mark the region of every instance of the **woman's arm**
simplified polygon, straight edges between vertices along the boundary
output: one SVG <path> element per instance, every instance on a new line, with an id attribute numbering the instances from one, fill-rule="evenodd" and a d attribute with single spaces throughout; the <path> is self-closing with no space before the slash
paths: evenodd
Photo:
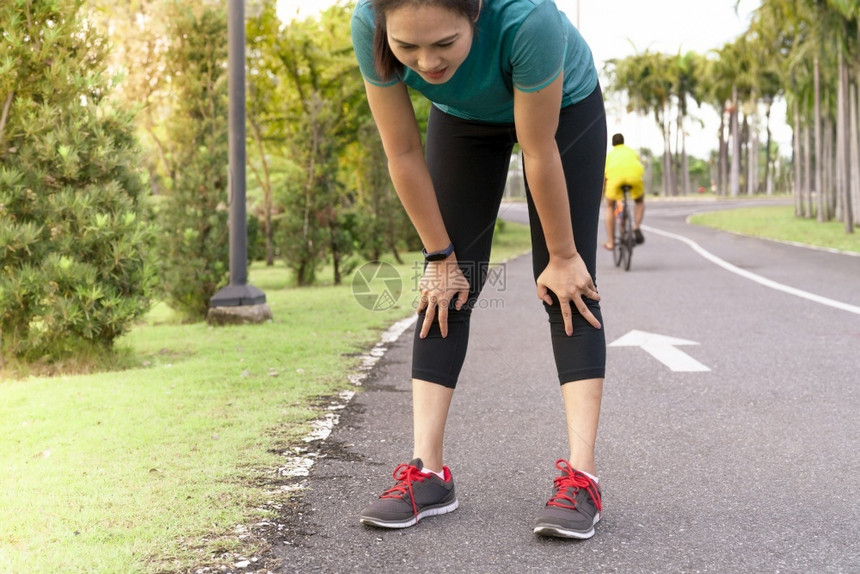
<path id="1" fill-rule="evenodd" d="M 576 249 L 572 230 L 568 194 L 561 159 L 555 138 L 561 106 L 563 76 L 559 75 L 548 87 L 535 92 L 514 91 L 514 113 L 518 140 L 523 152 L 527 180 L 542 225 L 549 254 L 549 264 L 537 279 L 538 297 L 549 304 L 553 302 L 547 291 L 552 291 L 560 301 L 567 334 L 572 334 L 570 303 L 574 304 L 582 315 L 596 328 L 600 328 L 600 324 L 582 301 L 582 295 L 599 301 L 593 281 Z"/>
<path id="2" fill-rule="evenodd" d="M 570 210 L 565 180 L 558 148 L 555 137 L 558 127 L 562 90 L 562 77 L 560 76 L 551 84 L 538 92 L 527 92 L 515 91 L 514 109 L 517 137 L 523 153 L 527 179 L 543 228 L 550 256 L 573 257 L 576 253 L 569 214 Z"/>
<path id="3" fill-rule="evenodd" d="M 442 219 L 432 183 L 425 162 L 423 148 L 413 107 L 405 85 L 400 83 L 389 87 L 379 87 L 365 82 L 368 102 L 381 137 L 389 168 L 389 172 L 396 192 L 428 252 L 438 251 L 448 247 L 450 241 Z"/>
<path id="4" fill-rule="evenodd" d="M 368 102 L 380 134 L 389 166 L 389 172 L 397 194 L 428 252 L 438 251 L 447 248 L 451 242 L 443 221 L 426 162 L 413 107 L 406 86 L 400 83 L 390 87 L 377 87 L 365 81 Z M 443 337 L 447 336 L 448 303 L 455 299 L 455 306 L 458 310 L 468 301 L 469 285 L 457 263 L 456 255 L 452 253 L 447 259 L 428 263 L 419 285 L 421 297 L 417 308 L 419 312 L 426 308 L 425 319 L 420 333 L 421 339 L 427 336 L 438 308 L 440 330 Z"/>

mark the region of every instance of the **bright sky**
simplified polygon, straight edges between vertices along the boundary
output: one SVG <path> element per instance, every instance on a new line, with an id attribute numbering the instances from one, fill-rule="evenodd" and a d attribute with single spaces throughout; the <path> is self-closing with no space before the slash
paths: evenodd
<path id="1" fill-rule="evenodd" d="M 591 47 L 599 71 L 606 60 L 624 57 L 648 50 L 653 52 L 672 53 L 692 51 L 704 54 L 734 40 L 748 28 L 753 11 L 761 5 L 760 0 L 741 0 L 735 10 L 736 0 L 656 0 L 652 2 L 637 0 L 556 0 L 557 5 L 576 26 L 578 9 L 578 28 Z M 610 133 L 623 132 L 628 143 L 635 147 L 648 147 L 658 154 L 662 151 L 662 137 L 652 117 L 644 118 L 626 112 L 623 102 L 616 96 L 607 101 L 607 119 Z M 710 150 L 717 147 L 718 116 L 710 106 L 692 110 L 692 114 L 698 122 L 690 122 L 687 127 L 687 150 L 699 158 L 706 158 Z M 771 116 L 771 129 L 783 155 L 790 155 L 791 132 L 784 122 L 785 110 L 783 103 L 776 103 Z"/>
<path id="2" fill-rule="evenodd" d="M 605 60 L 620 58 L 649 50 L 653 52 L 672 53 L 692 51 L 704 54 L 734 40 L 748 28 L 753 11 L 760 6 L 761 0 L 741 0 L 735 10 L 736 0 L 656 0 L 648 3 L 638 0 L 556 0 L 556 4 L 569 18 L 578 28 L 591 47 L 597 66 L 601 71 Z M 635 147 L 648 147 L 658 154 L 662 151 L 662 137 L 652 117 L 644 118 L 626 112 L 623 102 L 616 96 L 607 101 L 607 119 L 610 133 L 623 132 L 628 142 Z M 687 150 L 698 157 L 706 158 L 710 150 L 717 147 L 718 116 L 710 106 L 692 110 L 692 114 L 698 122 L 690 122 L 687 127 Z M 772 112 L 771 129 L 783 155 L 790 155 L 791 132 L 784 122 L 785 112 L 783 103 L 776 103 Z"/>
<path id="3" fill-rule="evenodd" d="M 741 0 L 737 14 L 734 8 L 735 0 L 711 0 L 695 2 L 688 0 L 658 0 L 651 2 L 628 0 L 555 0 L 557 4 L 573 23 L 577 25 L 577 7 L 579 7 L 579 29 L 591 46 L 598 64 L 607 59 L 620 57 L 647 50 L 665 52 L 687 51 L 691 50 L 703 53 L 733 40 L 747 28 L 751 11 L 760 5 L 760 0 Z"/>
<path id="4" fill-rule="evenodd" d="M 639 0 L 556 0 L 557 5 L 580 30 L 591 46 L 599 67 L 605 59 L 620 57 L 648 49 L 653 51 L 674 52 L 680 48 L 704 52 L 732 40 L 744 31 L 748 25 L 750 12 L 760 4 L 760 0 L 741 0 L 737 15 L 734 9 L 735 0 L 711 0 L 695 2 L 688 0 L 657 0 L 649 3 Z M 310 16 L 332 4 L 337 0 L 278 0 L 278 12 L 282 19 Z"/>
<path id="5" fill-rule="evenodd" d="M 761 4 L 760 0 L 741 0 L 735 11 L 736 0 L 657 0 L 650 2 L 639 0 L 555 0 L 559 7 L 578 28 L 592 49 L 597 66 L 600 71 L 605 60 L 623 57 L 647 50 L 666 53 L 693 51 L 704 54 L 734 40 L 747 29 L 752 12 Z M 610 134 L 621 130 L 632 147 L 649 147 L 658 154 L 662 151 L 662 138 L 652 118 L 642 118 L 626 113 L 621 102 L 616 99 L 607 103 L 608 122 Z M 718 120 L 716 113 L 707 107 L 692 112 L 695 117 L 705 123 L 704 127 L 692 124 L 688 128 L 687 151 L 705 159 L 710 149 L 716 148 Z M 336 0 L 279 0 L 279 13 L 284 20 L 297 14 L 305 17 L 331 4 Z M 775 105 L 772 115 L 772 129 L 784 156 L 790 154 L 790 131 L 783 122 L 784 108 Z"/>

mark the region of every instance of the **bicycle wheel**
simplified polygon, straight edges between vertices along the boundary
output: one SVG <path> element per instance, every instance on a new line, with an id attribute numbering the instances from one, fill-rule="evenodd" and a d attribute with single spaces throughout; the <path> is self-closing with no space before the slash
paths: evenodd
<path id="1" fill-rule="evenodd" d="M 624 237 L 622 237 L 618 245 L 619 259 L 618 266 L 622 268 L 626 271 L 630 269 L 630 258 L 631 252 L 629 246 Z"/>
<path id="2" fill-rule="evenodd" d="M 626 206 L 624 199 L 620 199 L 616 205 L 614 217 L 615 217 L 614 234 L 613 260 L 616 267 L 621 267 L 624 257 L 624 241 Z"/>
<path id="3" fill-rule="evenodd" d="M 622 243 L 624 246 L 622 258 L 622 261 L 625 271 L 629 271 L 631 265 L 633 249 L 635 245 L 635 238 L 632 226 L 632 217 L 629 211 L 629 204 L 625 201 L 623 222 L 624 226 L 623 230 Z"/>

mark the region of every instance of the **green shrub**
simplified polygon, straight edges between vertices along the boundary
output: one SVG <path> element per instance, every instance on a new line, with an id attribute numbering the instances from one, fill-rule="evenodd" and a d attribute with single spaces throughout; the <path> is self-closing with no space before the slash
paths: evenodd
<path id="1" fill-rule="evenodd" d="M 228 191 L 228 133 L 227 20 L 223 9 L 207 7 L 198 11 L 176 3 L 168 28 L 171 44 L 166 60 L 176 103 L 168 123 L 167 158 L 170 176 L 159 204 L 161 270 L 162 284 L 167 303 L 188 320 L 205 320 L 211 296 L 227 283 L 229 266 Z"/>
<path id="2" fill-rule="evenodd" d="M 153 237 L 146 210 L 146 190 L 138 167 L 140 160 L 129 114 L 112 108 L 106 97 L 112 87 L 105 77 L 106 42 L 90 27 L 83 24 L 79 16 L 80 0 L 14 0 L 0 5 L 3 34 L 0 44 L 0 110 L 7 110 L 0 121 L 0 326 L 3 356 L 26 360 L 58 360 L 84 347 L 110 349 L 115 339 L 149 309 L 154 277 L 146 247 Z"/>

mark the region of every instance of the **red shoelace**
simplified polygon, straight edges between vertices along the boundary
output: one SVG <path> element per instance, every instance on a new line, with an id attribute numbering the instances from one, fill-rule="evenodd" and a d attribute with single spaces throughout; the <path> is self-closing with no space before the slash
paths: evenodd
<path id="1" fill-rule="evenodd" d="M 563 474 L 554 479 L 554 485 L 557 490 L 553 496 L 546 504 L 568 509 L 576 509 L 576 504 L 575 497 L 580 489 L 585 489 L 594 501 L 598 512 L 602 511 L 602 506 L 601 497 L 596 485 L 588 476 L 581 472 L 573 469 L 567 461 L 560 459 L 556 461 L 556 466 Z"/>
<path id="2" fill-rule="evenodd" d="M 399 482 L 396 485 L 383 493 L 379 498 L 399 498 L 408 492 L 414 515 L 418 515 L 417 508 L 415 504 L 412 488 L 413 481 L 422 482 L 428 475 L 424 474 L 420 469 L 413 465 L 407 464 L 401 464 L 394 469 L 393 478 Z"/>

